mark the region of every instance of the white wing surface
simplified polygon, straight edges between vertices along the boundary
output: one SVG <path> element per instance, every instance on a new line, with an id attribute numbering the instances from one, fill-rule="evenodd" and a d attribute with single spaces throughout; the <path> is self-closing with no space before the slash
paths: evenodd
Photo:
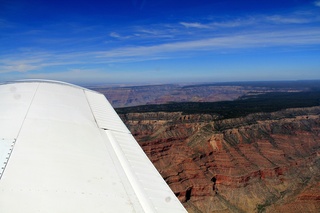
<path id="1" fill-rule="evenodd" d="M 147 157 L 107 100 L 102 94 L 79 87 L 61 82 L 43 81 L 20 81 L 0 85 L 0 213 L 67 212 L 159 212 L 187 212 Z"/>

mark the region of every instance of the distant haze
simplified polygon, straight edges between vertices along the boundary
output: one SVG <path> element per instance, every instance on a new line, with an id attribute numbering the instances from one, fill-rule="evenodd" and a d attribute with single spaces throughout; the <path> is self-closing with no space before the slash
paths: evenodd
<path id="1" fill-rule="evenodd" d="M 132 106 L 162 104 L 182 102 L 209 102 L 228 101 L 251 98 L 260 95 L 270 93 L 292 93 L 292 95 L 299 95 L 299 92 L 320 92 L 320 80 L 315 80 L 313 81 L 275 81 L 269 82 L 265 81 L 261 82 L 237 82 L 215 83 L 183 85 L 173 84 L 153 85 L 137 86 L 117 86 L 111 85 L 107 86 L 99 85 L 89 87 L 90 89 L 95 90 L 104 94 L 112 105 L 114 107 L 128 107 Z"/>

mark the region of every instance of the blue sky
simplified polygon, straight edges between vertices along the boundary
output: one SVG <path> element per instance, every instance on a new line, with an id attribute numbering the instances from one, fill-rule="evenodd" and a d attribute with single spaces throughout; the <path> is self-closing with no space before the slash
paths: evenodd
<path id="1" fill-rule="evenodd" d="M 73 83 L 129 83 L 136 84 L 205 82 L 271 80 L 295 80 L 320 79 L 320 0 L 199 0 L 123 0 L 119 1 L 97 0 L 86 1 L 64 0 L 0 0 L 0 81 L 35 78 L 41 78 L 65 81 Z"/>

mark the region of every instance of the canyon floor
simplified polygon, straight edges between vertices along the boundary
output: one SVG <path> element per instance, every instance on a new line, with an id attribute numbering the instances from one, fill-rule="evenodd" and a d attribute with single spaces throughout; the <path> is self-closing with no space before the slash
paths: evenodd
<path id="1" fill-rule="evenodd" d="M 214 85 L 180 88 L 176 95 L 186 94 L 183 100 L 193 100 L 202 96 L 201 101 L 184 103 L 173 103 L 164 105 L 151 105 L 117 109 L 117 111 L 145 152 L 179 199 L 189 212 L 319 212 L 320 206 L 320 93 L 313 87 L 298 86 L 287 83 L 270 86 L 244 85 L 220 85 L 219 89 Z M 122 96 L 113 102 L 121 106 L 148 100 L 156 100 L 161 103 L 173 100 L 183 102 L 181 98 L 176 100 L 173 95 L 162 96 L 156 97 L 160 92 L 159 88 L 155 88 L 155 96 L 145 98 L 141 95 L 142 99 L 129 100 Z M 198 103 L 210 100 L 212 93 L 220 95 L 218 100 L 230 100 L 223 102 Z M 147 89 L 143 87 L 145 91 L 140 94 L 146 94 Z M 205 90 L 206 94 L 198 91 Z"/>

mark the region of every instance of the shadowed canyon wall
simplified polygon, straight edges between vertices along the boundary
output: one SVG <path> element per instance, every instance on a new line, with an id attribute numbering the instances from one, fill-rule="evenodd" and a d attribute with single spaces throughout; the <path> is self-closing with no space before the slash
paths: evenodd
<path id="1" fill-rule="evenodd" d="M 178 112 L 172 113 L 159 112 L 155 113 L 129 113 L 120 115 L 144 150 L 160 172 L 166 181 L 189 212 L 317 212 L 320 208 L 320 106 L 311 108 L 289 109 L 272 113 L 258 113 L 239 118 L 220 120 L 213 115 L 207 114 L 184 115 Z"/>

